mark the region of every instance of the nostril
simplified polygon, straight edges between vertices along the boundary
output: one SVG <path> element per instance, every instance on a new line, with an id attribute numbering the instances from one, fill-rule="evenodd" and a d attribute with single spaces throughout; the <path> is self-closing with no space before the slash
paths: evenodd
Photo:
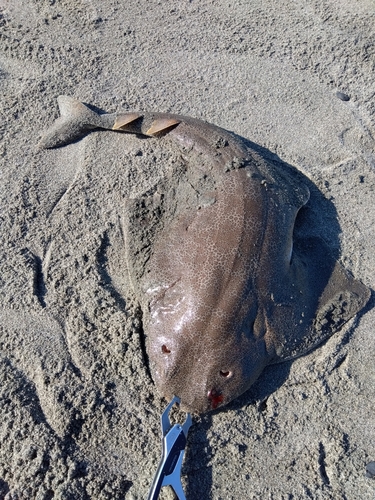
<path id="1" fill-rule="evenodd" d="M 167 347 L 167 346 L 163 344 L 161 350 L 162 348 L 162 352 L 166 354 L 169 354 L 171 352 Z"/>
<path id="2" fill-rule="evenodd" d="M 226 371 L 220 370 L 220 375 L 225 378 L 230 378 L 232 376 L 232 372 L 230 371 Z"/>

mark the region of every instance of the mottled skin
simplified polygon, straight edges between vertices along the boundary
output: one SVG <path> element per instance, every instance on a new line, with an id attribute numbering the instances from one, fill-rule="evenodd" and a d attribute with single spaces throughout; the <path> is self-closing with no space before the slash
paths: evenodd
<path id="1" fill-rule="evenodd" d="M 248 389 L 268 364 L 305 353 L 323 340 L 363 307 L 369 296 L 369 291 L 330 257 L 323 243 L 314 241 L 293 250 L 293 228 L 298 211 L 309 199 L 309 188 L 263 160 L 241 140 L 225 130 L 195 119 L 160 113 L 127 113 L 119 115 L 98 115 L 73 99 L 62 97 L 59 101 L 62 117 L 42 140 L 42 147 L 53 147 L 70 142 L 90 128 L 105 128 L 149 135 L 162 134 L 178 145 L 188 161 L 190 154 L 201 160 L 193 166 L 214 180 L 207 205 L 186 207 L 158 235 L 141 284 L 144 294 L 140 299 L 143 307 L 147 349 L 153 378 L 161 394 L 168 398 L 177 394 L 186 410 L 202 413 L 227 403 Z"/>
<path id="2" fill-rule="evenodd" d="M 206 171 L 216 170 L 215 204 L 199 210 L 191 210 L 177 220 L 159 237 L 150 263 L 151 275 L 149 280 L 157 285 L 146 290 L 151 297 L 149 319 L 147 323 L 148 349 L 154 379 L 161 392 L 168 397 L 178 394 L 187 409 L 203 412 L 232 400 L 251 386 L 266 365 L 276 358 L 277 333 L 269 322 L 271 290 L 275 290 L 275 280 L 289 280 L 291 275 L 290 264 L 293 226 L 297 211 L 310 195 L 305 187 L 300 195 L 300 204 L 279 207 L 274 193 L 268 190 L 264 178 L 249 154 L 249 150 L 232 135 L 207 124 L 202 132 L 202 122 L 191 121 L 182 123 L 168 134 L 184 145 L 189 141 L 211 159 L 204 162 Z M 225 171 L 225 165 L 235 158 L 246 160 L 246 167 Z M 218 133 L 227 145 L 218 152 L 214 146 Z"/>
<path id="3" fill-rule="evenodd" d="M 264 231 L 265 208 L 264 197 L 260 184 L 251 183 L 245 170 L 238 170 L 226 176 L 218 187 L 216 203 L 176 222 L 160 240 L 156 246 L 150 267 L 152 271 L 151 277 L 162 285 L 146 291 L 151 297 L 148 327 L 148 348 L 155 381 L 162 393 L 170 397 L 173 393 L 180 394 L 185 407 L 202 412 L 232 399 L 246 390 L 275 355 L 274 333 L 266 325 L 266 316 L 259 293 L 261 251 L 267 236 Z M 289 250 L 284 248 L 285 261 Z"/>

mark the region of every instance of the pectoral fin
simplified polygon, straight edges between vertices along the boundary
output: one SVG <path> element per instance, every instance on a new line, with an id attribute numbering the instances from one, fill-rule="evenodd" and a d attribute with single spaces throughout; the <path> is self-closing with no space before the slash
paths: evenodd
<path id="1" fill-rule="evenodd" d="M 295 244 L 289 273 L 274 295 L 272 305 L 268 311 L 268 323 L 277 341 L 276 353 L 279 361 L 297 357 L 307 353 L 337 331 L 366 305 L 371 295 L 370 289 L 357 280 L 338 262 L 332 257 L 326 244 L 319 238 L 310 238 L 302 242 L 298 240 Z"/>

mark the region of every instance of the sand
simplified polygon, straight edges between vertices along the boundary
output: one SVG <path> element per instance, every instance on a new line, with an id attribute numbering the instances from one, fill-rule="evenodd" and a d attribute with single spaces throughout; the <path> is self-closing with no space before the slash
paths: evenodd
<path id="1" fill-rule="evenodd" d="M 172 112 L 203 118 L 250 140 L 265 154 L 300 169 L 336 209 L 318 215 L 324 224 L 325 239 L 347 269 L 370 288 L 375 288 L 374 224 L 375 10 L 372 0 L 250 1 L 172 0 L 168 1 L 68 0 L 0 0 L 1 174 L 0 343 L 0 499 L 145 499 L 160 456 L 159 416 L 166 404 L 156 391 L 145 362 L 141 311 L 130 286 L 121 230 L 125 203 L 162 179 L 169 153 L 134 136 L 95 132 L 76 143 L 57 150 L 41 151 L 36 148 L 42 132 L 58 115 L 56 97 L 61 94 L 70 95 L 110 112 L 127 109 Z M 188 499 L 374 499 L 375 480 L 366 476 L 366 465 L 375 458 L 375 365 L 374 302 L 373 297 L 364 311 L 320 347 L 300 359 L 267 368 L 253 388 L 222 411 L 193 419 L 183 469 L 183 483 Z M 173 499 L 170 489 L 164 489 L 161 498 Z"/>

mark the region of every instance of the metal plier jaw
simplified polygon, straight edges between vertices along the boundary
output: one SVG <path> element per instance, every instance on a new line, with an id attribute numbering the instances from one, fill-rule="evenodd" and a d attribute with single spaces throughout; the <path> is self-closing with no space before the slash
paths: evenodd
<path id="1" fill-rule="evenodd" d="M 180 403 L 180 398 L 175 396 L 165 409 L 161 416 L 161 425 L 163 437 L 162 445 L 163 449 L 162 456 L 148 496 L 148 500 L 157 500 L 162 487 L 167 486 L 171 486 L 179 500 L 186 500 L 181 481 L 181 470 L 187 438 L 188 431 L 192 423 L 191 415 L 188 412 L 184 424 L 172 424 L 169 419 L 169 412 L 175 403 Z"/>

